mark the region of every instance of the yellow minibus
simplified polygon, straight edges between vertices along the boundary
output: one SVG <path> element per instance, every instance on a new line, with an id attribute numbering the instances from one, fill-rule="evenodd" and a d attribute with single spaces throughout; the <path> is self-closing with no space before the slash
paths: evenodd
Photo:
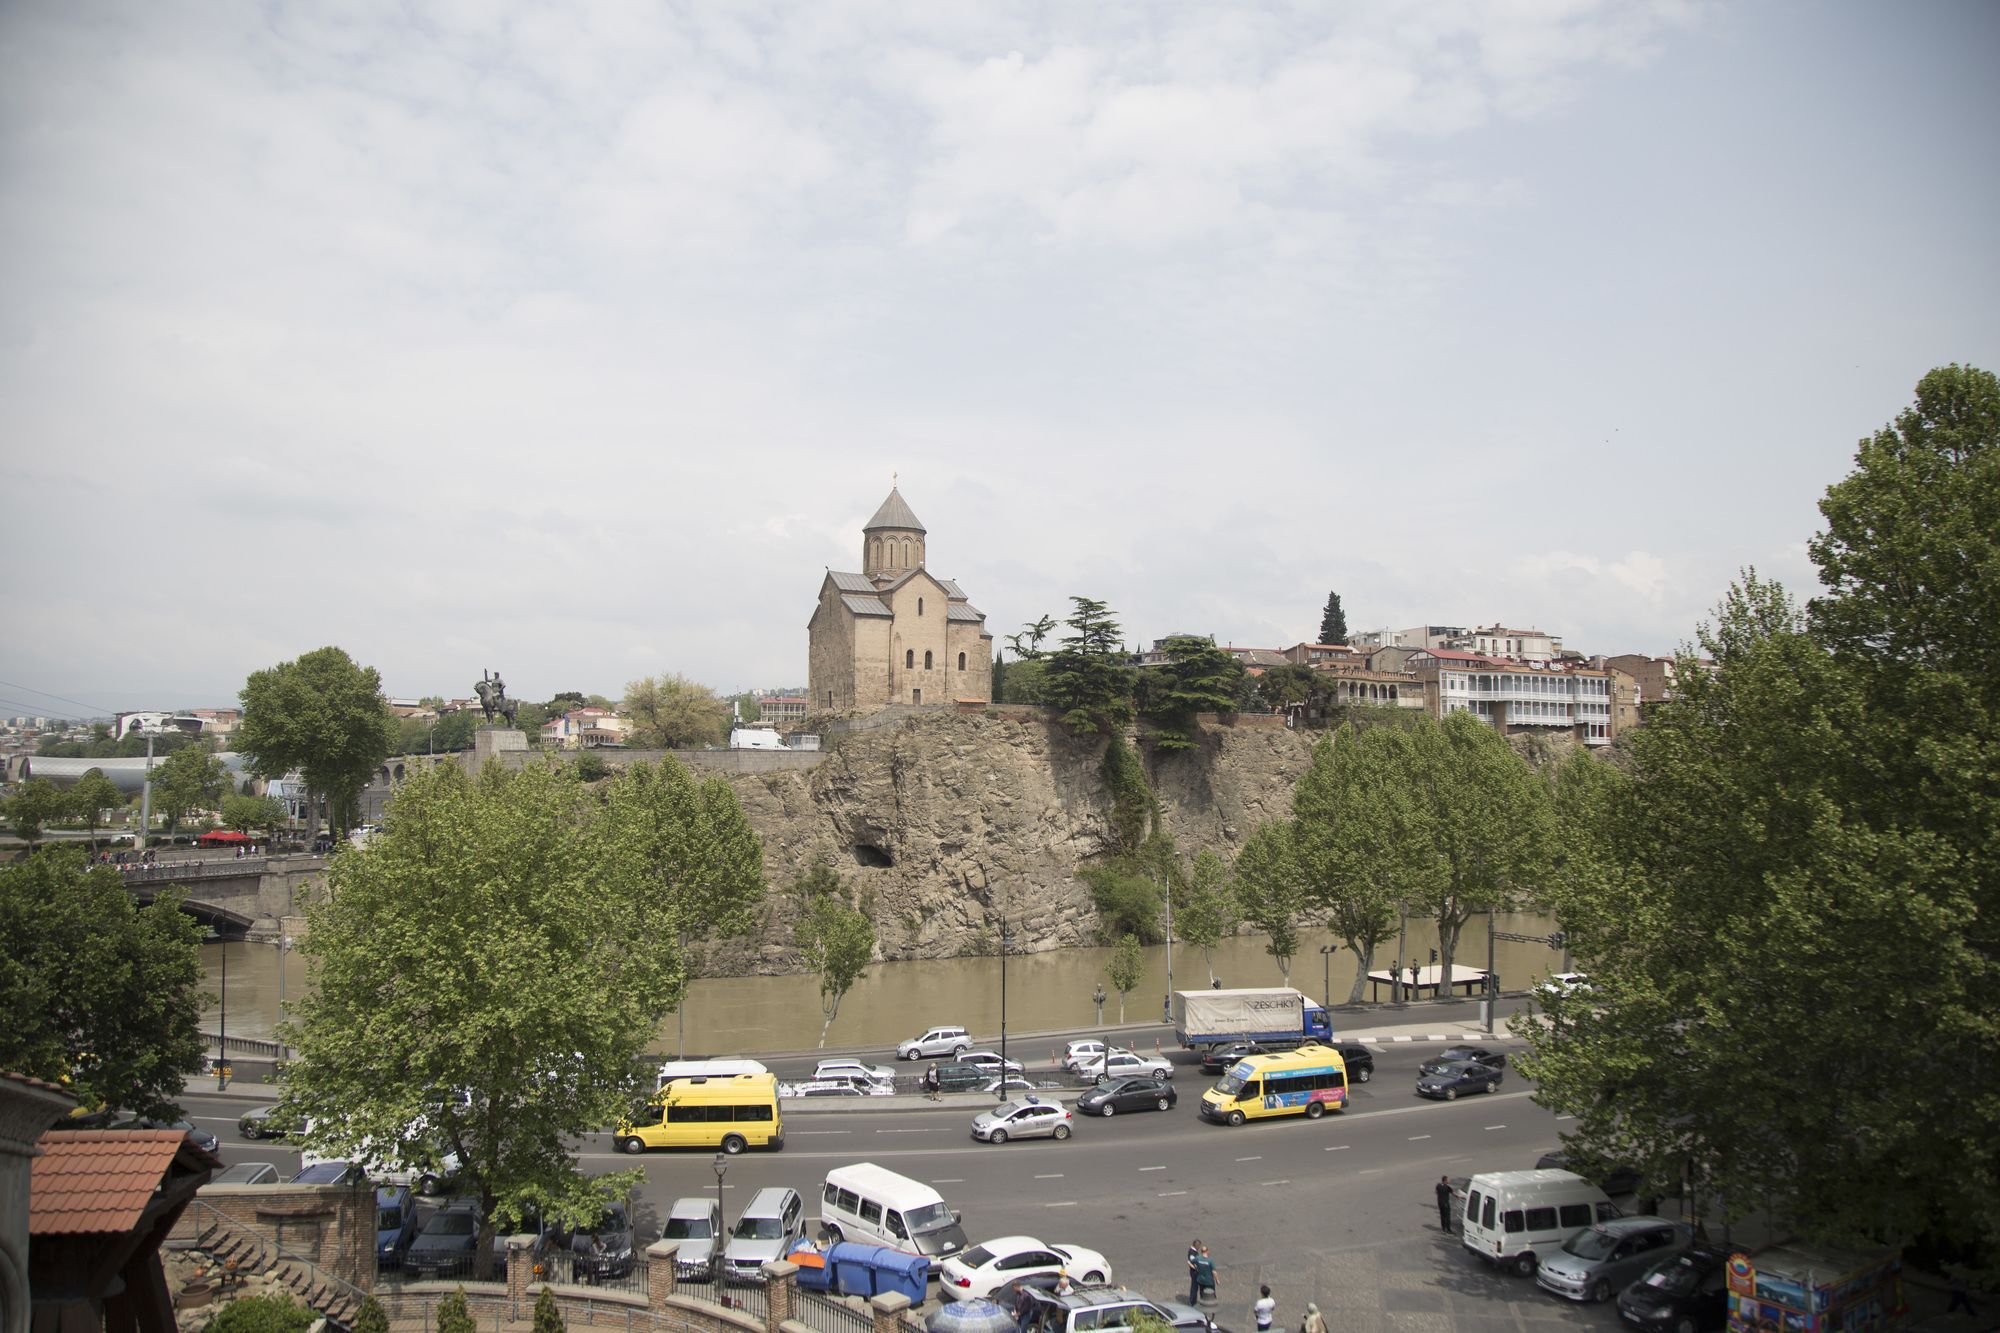
<path id="1" fill-rule="evenodd" d="M 1326 1110 L 1343 1111 L 1347 1100 L 1346 1066 L 1337 1049 L 1310 1043 L 1288 1052 L 1251 1056 L 1237 1062 L 1202 1098 L 1199 1115 L 1214 1122 L 1238 1125 L 1246 1119 L 1304 1113 L 1309 1119 L 1318 1119 Z"/>
<path id="2" fill-rule="evenodd" d="M 774 1075 L 768 1073 L 706 1078 L 677 1078 L 663 1087 L 638 1120 L 618 1126 L 613 1139 L 618 1151 L 638 1154 L 650 1148 L 696 1148 L 735 1154 L 749 1147 L 783 1148 L 783 1127 Z"/>

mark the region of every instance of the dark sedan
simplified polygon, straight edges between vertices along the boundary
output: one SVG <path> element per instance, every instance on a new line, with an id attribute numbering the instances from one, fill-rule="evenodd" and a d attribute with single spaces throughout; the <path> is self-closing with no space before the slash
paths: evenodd
<path id="1" fill-rule="evenodd" d="M 1238 1061 L 1249 1056 L 1267 1053 L 1271 1049 L 1254 1041 L 1245 1040 L 1206 1048 L 1201 1055 L 1200 1066 L 1203 1073 L 1214 1074 L 1224 1072 Z"/>
<path id="2" fill-rule="evenodd" d="M 1647 1330 L 1721 1330 L 1727 1321 L 1726 1257 L 1714 1250 L 1692 1249 L 1665 1259 L 1624 1289 L 1616 1301 L 1622 1319 Z"/>
<path id="3" fill-rule="evenodd" d="M 1432 1059 L 1421 1064 L 1419 1068 L 1420 1075 L 1430 1075 L 1449 1065 L 1468 1062 L 1476 1063 L 1496 1069 L 1503 1069 L 1508 1061 L 1504 1053 L 1485 1048 L 1459 1045 L 1450 1047 Z"/>
<path id="4" fill-rule="evenodd" d="M 1351 1083 L 1365 1083 L 1371 1081 L 1374 1068 L 1374 1054 L 1367 1046 L 1353 1042 L 1337 1043 L 1337 1049 L 1341 1055 Z"/>
<path id="5" fill-rule="evenodd" d="M 1505 1076 L 1501 1068 L 1472 1061 L 1460 1061 L 1446 1064 L 1418 1078 L 1417 1091 L 1421 1096 L 1452 1101 L 1463 1094 L 1496 1091 Z"/>
<path id="6" fill-rule="evenodd" d="M 569 1237 L 567 1248 L 571 1256 L 573 1279 L 582 1282 L 594 1282 L 631 1275 L 635 1265 L 634 1231 L 623 1205 L 611 1204 L 591 1227 L 575 1232 Z"/>
<path id="7" fill-rule="evenodd" d="M 1078 1098 L 1074 1108 L 1078 1113 L 1104 1116 L 1108 1117 L 1121 1112 L 1170 1109 L 1177 1103 L 1177 1095 L 1171 1082 L 1149 1077 L 1130 1077 L 1088 1090 Z"/>

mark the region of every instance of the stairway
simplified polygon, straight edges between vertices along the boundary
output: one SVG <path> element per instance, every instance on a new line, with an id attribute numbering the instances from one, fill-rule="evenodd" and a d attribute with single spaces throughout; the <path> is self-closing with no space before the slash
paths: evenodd
<path id="1" fill-rule="evenodd" d="M 341 1330 L 350 1329 L 366 1294 L 308 1261 L 284 1251 L 267 1238 L 242 1228 L 220 1213 L 211 1211 L 205 1219 L 206 1225 L 189 1248 L 207 1254 L 215 1263 L 242 1275 L 255 1274 L 276 1280 L 303 1302 Z"/>

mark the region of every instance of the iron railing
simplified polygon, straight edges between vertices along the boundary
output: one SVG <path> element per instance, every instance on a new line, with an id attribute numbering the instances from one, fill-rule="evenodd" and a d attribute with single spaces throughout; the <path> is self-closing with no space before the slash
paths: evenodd
<path id="1" fill-rule="evenodd" d="M 809 1291 L 795 1289 L 794 1318 L 819 1333 L 873 1333 L 874 1321 L 872 1311 L 858 1309 L 842 1300 Z"/>

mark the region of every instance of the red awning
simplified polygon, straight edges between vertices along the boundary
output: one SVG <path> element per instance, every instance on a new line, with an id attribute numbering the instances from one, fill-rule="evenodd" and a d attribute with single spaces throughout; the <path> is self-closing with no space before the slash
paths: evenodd
<path id="1" fill-rule="evenodd" d="M 200 835 L 197 840 L 198 845 L 209 846 L 244 844 L 252 842 L 250 835 L 234 830 L 215 830 Z"/>

